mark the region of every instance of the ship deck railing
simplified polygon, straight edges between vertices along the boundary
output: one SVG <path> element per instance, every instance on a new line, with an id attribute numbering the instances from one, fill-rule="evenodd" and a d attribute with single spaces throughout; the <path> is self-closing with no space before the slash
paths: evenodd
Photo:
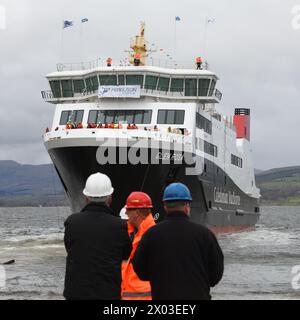
<path id="1" fill-rule="evenodd" d="M 143 141 L 148 142 L 153 141 L 165 143 L 177 144 L 177 148 L 180 145 L 189 149 L 193 146 L 193 135 L 185 135 L 177 133 L 173 133 L 165 132 L 161 130 L 157 131 L 147 131 L 140 128 L 136 130 L 129 130 L 125 128 L 121 129 L 108 129 L 104 128 L 100 129 L 97 128 L 93 129 L 88 128 L 78 129 L 68 129 L 59 127 L 55 130 L 49 131 L 44 134 L 44 140 L 49 141 L 65 139 L 84 139 L 90 138 L 100 142 L 104 139 L 120 140 L 123 139 L 127 140 L 131 142 L 136 142 Z"/>
<path id="2" fill-rule="evenodd" d="M 63 63 L 57 63 L 57 72 L 73 71 L 77 71 L 92 70 L 98 68 L 107 66 L 106 59 L 99 58 L 95 60 L 81 62 Z M 158 59 L 150 57 L 147 61 L 147 66 L 151 66 L 170 69 L 196 69 L 196 63 L 189 61 L 176 61 L 172 59 Z M 116 60 L 116 64 L 113 64 L 112 67 L 127 67 L 132 66 L 127 59 L 122 60 Z M 202 62 L 202 70 L 209 70 L 209 65 L 207 61 Z"/>

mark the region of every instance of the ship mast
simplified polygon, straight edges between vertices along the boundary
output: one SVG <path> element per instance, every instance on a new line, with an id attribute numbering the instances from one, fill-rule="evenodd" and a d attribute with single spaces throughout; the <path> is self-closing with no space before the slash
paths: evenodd
<path id="1" fill-rule="evenodd" d="M 132 41 L 131 44 L 131 49 L 134 51 L 129 53 L 129 60 L 130 64 L 134 65 L 134 57 L 136 54 L 140 54 L 141 56 L 141 60 L 140 64 L 141 66 L 145 66 L 146 64 L 146 59 L 148 56 L 148 52 L 146 43 L 145 38 L 145 22 L 141 22 L 140 34 L 136 36 L 135 37 Z"/>

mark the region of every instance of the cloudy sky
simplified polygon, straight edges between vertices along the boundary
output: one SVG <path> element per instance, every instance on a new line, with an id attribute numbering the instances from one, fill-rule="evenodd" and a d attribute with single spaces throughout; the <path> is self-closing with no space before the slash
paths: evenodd
<path id="1" fill-rule="evenodd" d="M 130 37 L 138 33 L 140 21 L 146 21 L 146 35 L 149 41 L 174 56 L 175 16 L 181 16 L 181 21 L 177 23 L 177 43 L 176 58 L 183 62 L 194 61 L 195 56 L 203 55 L 206 17 L 213 18 L 216 22 L 208 24 L 205 57 L 208 61 L 212 70 L 221 78 L 218 87 L 223 93 L 224 97 L 218 109 L 221 113 L 232 114 L 235 107 L 252 107 L 252 133 L 253 155 L 255 167 L 262 169 L 300 164 L 299 134 L 300 130 L 300 0 L 186 0 L 182 1 L 166 0 L 139 1 L 121 0 L 104 1 L 100 0 L 0 0 L 0 149 L 0 160 L 12 159 L 21 163 L 38 164 L 50 162 L 42 142 L 42 134 L 47 126 L 51 125 L 55 106 L 42 102 L 40 91 L 48 88 L 45 75 L 55 70 L 58 62 L 76 62 L 82 59 L 87 60 L 110 56 L 117 60 L 126 57 L 124 50 L 128 50 Z M 75 20 L 75 27 L 65 30 L 62 38 L 62 23 L 64 19 Z M 81 31 L 80 19 L 86 17 L 90 20 Z M 3 22 L 4 10 L 6 23 Z"/>

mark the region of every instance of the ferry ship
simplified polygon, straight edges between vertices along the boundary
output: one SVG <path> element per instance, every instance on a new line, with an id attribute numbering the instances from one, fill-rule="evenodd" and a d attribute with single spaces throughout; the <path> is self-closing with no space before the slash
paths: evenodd
<path id="1" fill-rule="evenodd" d="M 253 229 L 259 218 L 259 206 L 260 190 L 256 187 L 253 164 L 251 159 L 250 130 L 250 109 L 236 108 L 234 116 L 224 116 L 217 112 L 215 105 L 221 102 L 222 94 L 216 87 L 219 77 L 213 72 L 208 70 L 206 63 L 198 70 L 195 65 L 190 67 L 157 65 L 151 60 L 145 36 L 145 24 L 142 23 L 140 33 L 132 41 L 127 65 L 116 65 L 109 59 L 109 64 L 101 65 L 99 61 L 79 64 L 58 64 L 56 72 L 47 75 L 51 90 L 42 91 L 42 98 L 55 106 L 53 123 L 43 136 L 45 146 L 51 158 L 69 199 L 72 211 L 79 212 L 86 205 L 82 192 L 87 178 L 93 173 L 100 172 L 109 176 L 115 189 L 112 208 L 118 214 L 122 211 L 127 197 L 133 191 L 142 191 L 150 194 L 155 206 L 153 213 L 158 221 L 165 219 L 162 198 L 165 187 L 172 182 L 182 182 L 190 188 L 193 199 L 191 206 L 191 220 L 205 225 L 217 234 Z M 138 53 L 140 59 L 134 60 Z"/>

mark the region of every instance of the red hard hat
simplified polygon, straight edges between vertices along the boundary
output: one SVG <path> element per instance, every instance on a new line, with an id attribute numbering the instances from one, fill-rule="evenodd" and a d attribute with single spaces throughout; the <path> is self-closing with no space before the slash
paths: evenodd
<path id="1" fill-rule="evenodd" d="M 126 209 L 137 209 L 139 208 L 152 209 L 153 207 L 151 198 L 145 193 L 141 192 L 134 192 L 130 194 L 130 195 L 127 199 L 126 205 Z"/>

